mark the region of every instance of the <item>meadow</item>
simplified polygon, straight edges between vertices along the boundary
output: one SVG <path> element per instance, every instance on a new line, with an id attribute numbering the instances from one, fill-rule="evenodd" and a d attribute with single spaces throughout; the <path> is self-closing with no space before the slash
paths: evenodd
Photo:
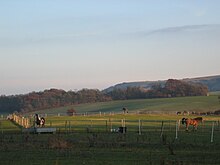
<path id="1" fill-rule="evenodd" d="M 101 164 L 112 165 L 140 165 L 144 164 L 155 165 L 203 165 L 220 164 L 220 157 L 218 156 L 220 152 L 220 126 L 219 124 L 220 116 L 208 115 L 203 116 L 204 122 L 200 123 L 197 131 L 193 131 L 191 126 L 189 131 L 185 131 L 185 126 L 178 122 L 184 117 L 194 118 L 199 115 L 184 116 L 186 115 L 176 115 L 175 111 L 192 111 L 205 112 L 219 109 L 220 107 L 217 97 L 211 96 L 209 97 L 193 97 L 164 99 L 136 100 L 109 102 L 104 103 L 86 104 L 74 106 L 82 114 L 75 116 L 58 116 L 57 113 L 64 114 L 69 107 L 57 109 L 52 109 L 53 113 L 45 116 L 46 120 L 46 127 L 55 127 L 57 130 L 56 134 L 39 134 L 23 133 L 22 128 L 9 120 L 0 119 L 0 156 L 1 164 L 18 165 L 22 164 L 33 165 L 41 164 L 50 165 L 86 164 L 93 165 Z M 114 130 L 121 126 L 127 126 L 127 132 L 119 133 Z M 121 108 L 125 106 L 129 109 L 129 114 L 122 114 Z M 49 110 L 41 114 L 49 113 Z M 137 111 L 146 113 L 136 113 Z M 92 114 L 92 112 L 97 112 L 97 114 Z"/>
<path id="2" fill-rule="evenodd" d="M 188 111 L 203 112 L 214 111 L 220 109 L 220 105 L 219 101 L 218 96 L 214 95 L 208 96 L 186 97 L 167 98 L 151 99 L 126 100 L 114 101 L 104 102 L 85 104 L 81 104 L 63 107 L 53 108 L 47 109 L 42 112 L 43 111 L 36 111 L 30 114 L 38 113 L 43 114 L 43 113 L 51 115 L 57 115 L 58 113 L 61 115 L 66 115 L 66 111 L 71 108 L 74 108 L 78 114 L 81 114 L 86 113 L 91 114 L 108 113 L 121 113 L 123 106 L 127 108 L 129 113 L 136 113 L 138 112 L 143 113 L 147 113 L 174 114 L 178 111 Z"/>

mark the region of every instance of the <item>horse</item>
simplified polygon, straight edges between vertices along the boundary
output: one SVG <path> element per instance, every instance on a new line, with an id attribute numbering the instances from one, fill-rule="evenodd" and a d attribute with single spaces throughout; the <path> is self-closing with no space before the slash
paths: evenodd
<path id="1" fill-rule="evenodd" d="M 179 111 L 175 113 L 178 115 L 181 115 L 181 112 Z"/>
<path id="2" fill-rule="evenodd" d="M 45 123 L 45 118 L 43 117 L 41 117 L 37 114 L 35 114 L 35 124 L 36 122 L 37 126 L 42 127 L 44 127 Z"/>
<path id="3" fill-rule="evenodd" d="M 188 131 L 188 129 L 189 125 L 193 125 L 193 130 L 197 130 L 198 124 L 199 122 L 203 122 L 203 118 L 202 117 L 198 117 L 196 118 L 191 119 L 189 118 L 182 118 L 182 123 L 183 125 L 186 124 L 186 131 Z"/>
<path id="4" fill-rule="evenodd" d="M 125 107 L 122 108 L 124 114 L 128 113 L 128 109 Z"/>

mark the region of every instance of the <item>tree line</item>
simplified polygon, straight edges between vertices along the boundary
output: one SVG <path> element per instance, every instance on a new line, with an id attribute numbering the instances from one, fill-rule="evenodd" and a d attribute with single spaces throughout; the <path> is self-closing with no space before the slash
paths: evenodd
<path id="1" fill-rule="evenodd" d="M 149 98 L 161 98 L 172 97 L 195 96 L 203 96 L 207 95 L 208 91 L 208 87 L 200 84 L 191 84 L 178 80 L 169 79 L 164 85 L 159 84 L 155 84 L 151 89 L 147 89 L 140 87 L 128 87 L 125 89 L 119 89 L 117 88 L 107 93 L 102 92 L 97 89 L 83 89 L 77 92 L 71 91 L 66 92 L 66 91 L 58 89 L 53 89 L 45 90 L 42 92 L 32 92 L 28 94 L 23 95 L 7 96 L 0 96 L 0 112 L 10 112 L 8 113 L 17 112 L 21 112 L 23 113 L 38 110 L 50 108 L 66 106 L 80 104 L 85 103 L 89 103 L 102 102 L 114 100 L 140 99 Z"/>
<path id="2" fill-rule="evenodd" d="M 102 102 L 111 100 L 111 98 L 100 91 L 95 89 L 83 89 L 77 92 L 71 91 L 66 92 L 66 91 L 58 89 L 51 89 L 41 92 L 32 92 L 28 94 L 23 95 L 9 96 L 1 96 L 0 99 L 0 112 L 7 112 L 11 113 L 16 111 L 17 112 L 21 112 L 23 113 L 38 110 L 50 108 L 66 106 L 78 104 L 87 103 Z"/>
<path id="3" fill-rule="evenodd" d="M 140 87 L 128 87 L 125 89 L 116 88 L 107 94 L 114 100 L 123 100 L 130 99 L 143 98 L 141 99 L 148 98 L 164 98 L 175 97 L 194 96 L 206 96 L 208 92 L 208 87 L 204 85 L 201 84 L 189 83 L 179 80 L 170 79 L 166 81 L 165 86 L 164 84 L 156 83 L 152 87 L 151 89 L 148 89 Z"/>

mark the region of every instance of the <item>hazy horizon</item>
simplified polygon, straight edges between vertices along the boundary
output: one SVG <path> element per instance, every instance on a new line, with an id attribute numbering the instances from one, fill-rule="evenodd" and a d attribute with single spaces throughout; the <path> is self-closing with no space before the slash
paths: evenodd
<path id="1" fill-rule="evenodd" d="M 14 0 L 9 1 L 3 0 L 0 4 L 0 85 L 0 95 L 21 94 L 53 88 L 68 90 L 72 90 L 86 88 L 104 89 L 113 85 L 124 82 L 165 80 L 171 78 L 179 79 L 201 77 L 219 75 L 220 48 L 218 44 L 220 41 L 220 12 L 218 8 L 220 1 L 214 0 L 210 2 L 204 0 L 186 1 L 176 1 L 172 0 L 168 3 L 162 0 L 154 1 L 114 0 L 110 1 L 92 0 L 73 1 L 65 0 L 61 1 L 57 0 L 52 1 L 48 0 L 31 1 L 23 0 L 18 1 Z"/>

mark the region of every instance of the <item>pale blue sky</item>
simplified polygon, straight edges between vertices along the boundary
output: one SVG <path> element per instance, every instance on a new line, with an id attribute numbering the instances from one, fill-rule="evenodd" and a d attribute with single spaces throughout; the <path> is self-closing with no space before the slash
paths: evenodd
<path id="1" fill-rule="evenodd" d="M 16 94 L 27 93 L 33 91 L 39 91 L 50 88 L 60 88 L 66 90 L 72 90 L 84 88 L 94 88 L 103 89 L 115 84 L 123 82 L 160 80 L 172 78 L 181 78 L 196 77 L 220 74 L 220 12 L 219 8 L 220 4 L 220 0 L 186 0 L 182 1 L 176 0 L 105 0 L 82 0 L 78 1 L 70 0 L 0 0 L 0 94 Z"/>

